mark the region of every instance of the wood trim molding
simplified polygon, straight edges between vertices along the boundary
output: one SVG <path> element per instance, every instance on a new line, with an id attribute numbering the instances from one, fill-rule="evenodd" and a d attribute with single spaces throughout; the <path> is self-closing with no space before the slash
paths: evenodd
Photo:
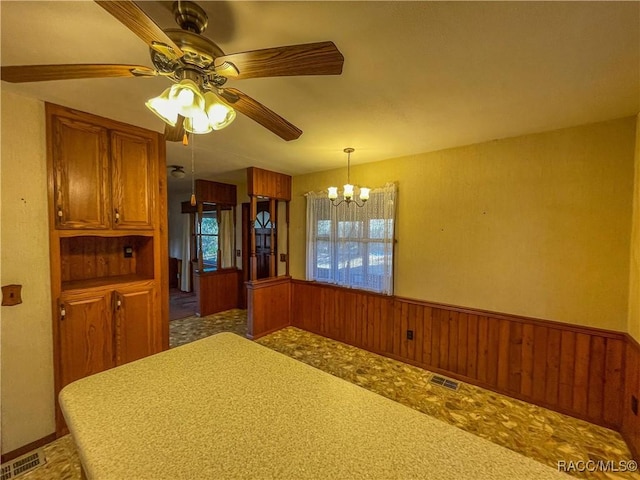
<path id="1" fill-rule="evenodd" d="M 513 397 L 618 430 L 623 423 L 623 399 L 624 393 L 627 337 L 622 333 L 543 320 L 382 295 L 313 282 L 292 280 L 292 325 L 331 338 Z M 406 330 L 413 331 L 413 340 L 407 340 Z"/>
<path id="2" fill-rule="evenodd" d="M 23 446 L 1 455 L 0 463 L 4 463 L 12 460 L 54 441 L 57 437 L 55 433 L 50 433 L 44 437 L 27 444 Z"/>

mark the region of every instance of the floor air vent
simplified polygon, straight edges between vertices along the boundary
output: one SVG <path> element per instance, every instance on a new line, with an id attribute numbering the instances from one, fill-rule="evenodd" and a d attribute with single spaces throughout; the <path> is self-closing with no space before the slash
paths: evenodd
<path id="1" fill-rule="evenodd" d="M 456 391 L 459 389 L 459 383 L 441 376 L 433 375 L 429 383 L 437 385 Z"/>
<path id="2" fill-rule="evenodd" d="M 40 449 L 17 458 L 0 466 L 0 480 L 9 480 L 17 477 L 40 466 L 45 464 L 46 462 L 43 449 Z"/>

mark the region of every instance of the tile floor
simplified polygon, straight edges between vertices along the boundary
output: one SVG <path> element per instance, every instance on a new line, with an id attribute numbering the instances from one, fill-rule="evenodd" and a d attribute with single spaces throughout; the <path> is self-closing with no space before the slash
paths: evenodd
<path id="1" fill-rule="evenodd" d="M 583 421 L 463 383 L 456 392 L 429 383 L 430 372 L 295 328 L 289 327 L 257 340 L 261 344 L 446 422 L 553 467 L 560 461 L 618 461 L 631 459 L 628 449 L 618 433 Z M 244 336 L 246 332 L 246 310 L 231 310 L 204 318 L 192 317 L 171 321 L 170 326 L 170 347 L 175 347 L 221 331 L 231 331 Z M 44 447 L 47 464 L 23 476 L 24 480 L 80 479 L 79 461 L 71 436 L 65 436 Z M 640 479 L 639 473 L 597 472 L 571 472 L 577 478 L 604 479 Z"/>

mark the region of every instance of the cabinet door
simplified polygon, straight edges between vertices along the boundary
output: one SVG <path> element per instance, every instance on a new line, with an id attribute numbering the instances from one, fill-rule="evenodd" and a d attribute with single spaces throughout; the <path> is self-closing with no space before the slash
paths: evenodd
<path id="1" fill-rule="evenodd" d="M 62 295 L 60 299 L 60 359 L 61 383 L 60 388 L 76 380 L 105 370 L 114 366 L 113 355 L 113 319 L 111 303 L 111 294 L 107 290 L 88 294 Z"/>
<path id="2" fill-rule="evenodd" d="M 154 287 L 150 286 L 115 292 L 116 318 L 116 364 L 120 365 L 160 352 L 162 348 L 160 317 L 156 309 L 156 291 Z"/>
<path id="3" fill-rule="evenodd" d="M 51 122 L 50 132 L 53 173 L 56 229 L 105 229 L 111 227 L 110 212 L 109 163 L 109 135 L 106 129 L 95 125 L 54 115 Z"/>
<path id="4" fill-rule="evenodd" d="M 157 146 L 155 138 L 151 136 L 138 136 L 123 132 L 111 131 L 111 147 L 113 178 L 112 183 L 112 200 L 114 212 L 114 229 L 153 229 L 154 187 L 156 174 L 155 169 L 157 150 Z"/>

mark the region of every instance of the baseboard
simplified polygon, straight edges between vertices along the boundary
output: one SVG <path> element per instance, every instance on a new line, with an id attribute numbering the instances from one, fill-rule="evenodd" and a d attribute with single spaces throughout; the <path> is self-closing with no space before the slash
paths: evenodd
<path id="1" fill-rule="evenodd" d="M 0 463 L 5 463 L 9 461 L 14 459 L 54 441 L 57 437 L 55 433 L 52 433 L 35 441 L 18 448 L 14 450 L 1 455 Z"/>

